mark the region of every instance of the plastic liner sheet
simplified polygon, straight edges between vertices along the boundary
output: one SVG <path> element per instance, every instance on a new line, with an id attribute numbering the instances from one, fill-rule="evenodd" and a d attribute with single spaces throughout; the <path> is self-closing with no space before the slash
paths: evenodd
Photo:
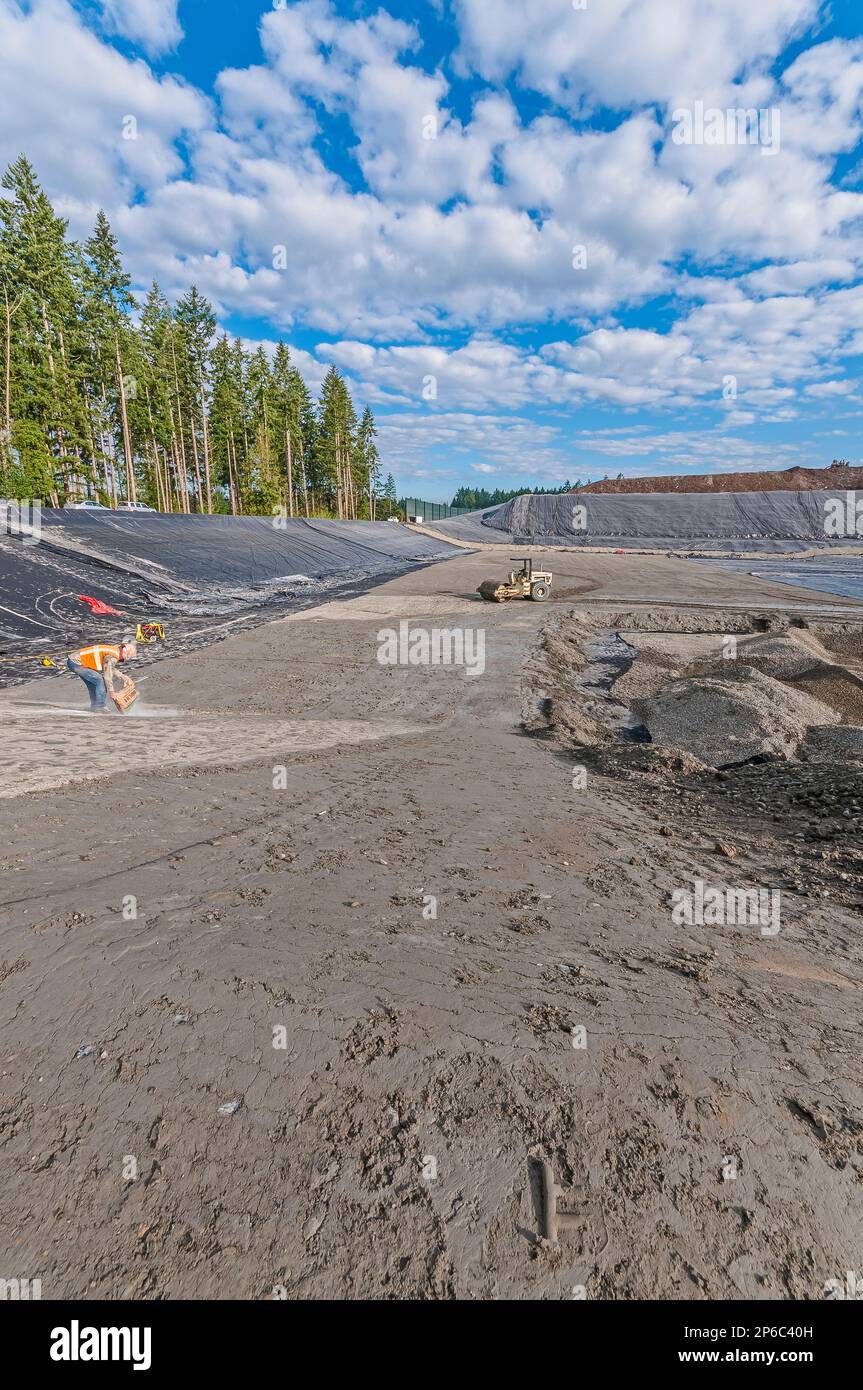
<path id="1" fill-rule="evenodd" d="M 698 549 L 720 551 L 787 552 L 821 546 L 862 546 L 863 536 L 830 534 L 828 523 L 838 501 L 847 505 L 843 491 L 775 492 L 698 494 L 617 494 L 573 493 L 558 495 L 523 495 L 504 504 L 435 523 L 436 532 L 462 541 L 560 544 L 614 548 Z"/>
<path id="2" fill-rule="evenodd" d="M 329 596 L 336 586 L 369 584 L 410 567 L 458 554 L 457 548 L 394 523 L 288 519 L 276 526 L 271 518 L 44 510 L 38 544 L 25 543 L 25 538 L 0 533 L 0 644 L 15 652 L 17 638 L 35 645 L 55 646 L 57 636 L 129 627 L 133 620 L 158 615 L 192 626 L 274 606 L 308 606 L 315 595 Z M 96 619 L 80 596 L 89 596 L 122 611 L 123 619 Z"/>

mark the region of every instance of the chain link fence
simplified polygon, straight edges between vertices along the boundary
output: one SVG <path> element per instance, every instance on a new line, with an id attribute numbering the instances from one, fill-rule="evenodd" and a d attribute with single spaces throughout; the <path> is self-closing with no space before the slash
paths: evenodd
<path id="1" fill-rule="evenodd" d="M 429 502 L 414 498 L 405 498 L 401 504 L 404 510 L 408 523 L 412 520 L 426 521 L 439 520 L 454 516 L 463 515 L 472 509 L 455 507 L 441 503 Z"/>

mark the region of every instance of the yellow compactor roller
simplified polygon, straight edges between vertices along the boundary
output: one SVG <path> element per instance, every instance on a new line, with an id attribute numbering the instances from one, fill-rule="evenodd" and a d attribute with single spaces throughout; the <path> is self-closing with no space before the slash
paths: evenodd
<path id="1" fill-rule="evenodd" d="M 524 598 L 542 602 L 549 598 L 553 577 L 551 572 L 533 569 L 532 559 L 527 559 L 518 570 L 511 571 L 507 581 L 485 580 L 481 583 L 477 591 L 484 600 L 491 602 L 502 602 L 509 599 Z"/>

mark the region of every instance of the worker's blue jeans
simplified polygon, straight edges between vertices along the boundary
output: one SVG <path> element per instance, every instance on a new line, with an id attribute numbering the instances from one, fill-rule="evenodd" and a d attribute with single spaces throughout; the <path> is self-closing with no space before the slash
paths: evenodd
<path id="1" fill-rule="evenodd" d="M 90 696 L 90 710 L 99 710 L 107 708 L 108 700 L 104 679 L 101 673 L 85 667 L 79 663 L 73 661 L 71 657 L 67 659 L 67 669 L 80 677 L 87 685 Z"/>

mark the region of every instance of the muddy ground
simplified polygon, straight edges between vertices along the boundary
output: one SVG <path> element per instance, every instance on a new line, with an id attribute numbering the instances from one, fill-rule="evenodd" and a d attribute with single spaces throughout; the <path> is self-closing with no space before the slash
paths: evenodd
<path id="1" fill-rule="evenodd" d="M 481 606 L 473 590 L 498 559 L 471 554 L 146 669 L 144 717 L 83 718 L 81 684 L 62 674 L 0 694 L 6 755 L 0 786 L 0 1073 L 0 1277 L 42 1278 L 43 1297 L 138 1298 L 721 1298 L 821 1299 L 825 1283 L 862 1268 L 861 902 L 847 817 L 860 781 L 852 766 L 837 769 L 844 804 L 793 801 L 804 782 L 790 764 L 721 773 L 655 765 L 641 747 L 583 749 L 576 730 L 548 713 L 587 698 L 564 666 L 547 663 L 548 631 L 571 617 L 600 629 L 662 604 L 745 632 L 754 615 L 850 620 L 855 605 L 670 558 L 555 554 L 555 601 Z M 728 884 L 766 882 L 783 890 L 782 930 L 675 925 L 669 896 L 697 876 Z M 462 670 L 379 664 L 377 633 L 404 618 L 423 626 L 483 627 L 486 670 L 467 681 Z M 552 1247 L 544 1239 L 537 1162 L 548 1158 L 577 1224 Z"/>

